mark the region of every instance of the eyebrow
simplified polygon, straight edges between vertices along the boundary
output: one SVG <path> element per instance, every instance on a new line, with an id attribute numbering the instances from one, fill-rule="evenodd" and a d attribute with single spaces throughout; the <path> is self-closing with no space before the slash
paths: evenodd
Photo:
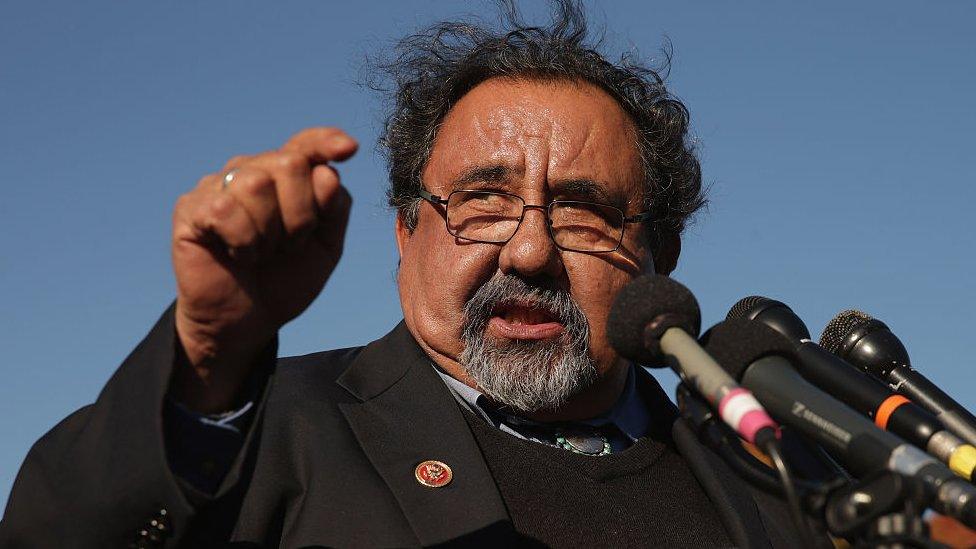
<path id="1" fill-rule="evenodd" d="M 588 178 L 575 178 L 553 181 L 550 185 L 550 190 L 555 197 L 568 197 L 566 199 L 595 202 L 605 204 L 612 205 L 624 210 L 630 201 L 628 196 L 621 191 L 612 191 L 604 184 Z M 522 175 L 522 170 L 501 164 L 478 166 L 467 169 L 457 178 L 452 182 L 452 190 L 460 190 L 476 183 L 506 183 L 514 176 Z"/>
<path id="2" fill-rule="evenodd" d="M 499 183 L 507 181 L 517 171 L 507 166 L 498 164 L 499 165 L 478 166 L 465 170 L 453 183 L 453 189 L 457 190 L 473 183 Z"/>
<path id="3" fill-rule="evenodd" d="M 591 179 L 583 178 L 575 178 L 577 179 L 560 180 L 553 183 L 549 186 L 555 196 L 568 196 L 572 199 L 612 205 L 625 210 L 629 198 L 622 191 L 610 191 L 607 186 Z"/>

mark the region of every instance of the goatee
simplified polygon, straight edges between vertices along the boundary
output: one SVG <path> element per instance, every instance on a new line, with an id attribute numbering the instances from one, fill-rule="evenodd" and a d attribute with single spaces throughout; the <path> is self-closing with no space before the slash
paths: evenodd
<path id="1" fill-rule="evenodd" d="M 465 305 L 462 337 L 465 347 L 460 359 L 467 373 L 492 400 L 521 412 L 532 412 L 557 409 L 571 397 L 591 385 L 596 377 L 596 367 L 589 355 L 589 329 L 586 317 L 567 291 L 531 285 L 522 278 L 499 273 L 483 285 Z M 540 311 L 558 321 L 565 329 L 558 336 L 544 340 L 497 340 L 486 335 L 486 329 L 494 311 L 507 306 L 517 306 Z"/>

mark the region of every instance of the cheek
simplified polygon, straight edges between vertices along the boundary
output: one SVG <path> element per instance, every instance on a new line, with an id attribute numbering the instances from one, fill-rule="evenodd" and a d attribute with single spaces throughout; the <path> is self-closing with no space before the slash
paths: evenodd
<path id="1" fill-rule="evenodd" d="M 590 341 L 592 358 L 596 361 L 601 371 L 606 371 L 616 363 L 618 356 L 609 343 L 606 333 L 606 322 L 616 294 L 629 282 L 633 279 L 632 275 L 613 266 L 602 259 L 581 254 L 573 254 L 582 256 L 565 265 L 570 281 L 572 295 L 588 319 L 590 331 Z"/>
<path id="2" fill-rule="evenodd" d="M 422 220 L 405 244 L 398 279 L 404 316 L 411 330 L 432 349 L 451 356 L 459 354 L 462 348 L 460 340 L 464 306 L 467 300 L 497 269 L 497 250 L 492 245 L 458 243 L 445 230 L 442 219 L 434 220 Z M 431 221 L 440 221 L 439 226 Z"/>

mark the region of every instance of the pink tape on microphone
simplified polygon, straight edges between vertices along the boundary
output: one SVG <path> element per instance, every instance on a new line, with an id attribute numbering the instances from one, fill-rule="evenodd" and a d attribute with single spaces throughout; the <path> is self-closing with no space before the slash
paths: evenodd
<path id="1" fill-rule="evenodd" d="M 777 424 L 765 411 L 749 390 L 740 387 L 732 390 L 723 397 L 718 406 L 719 414 L 726 423 L 733 427 L 742 438 L 751 443 L 755 443 L 755 436 L 757 432 L 766 427 L 777 429 Z"/>

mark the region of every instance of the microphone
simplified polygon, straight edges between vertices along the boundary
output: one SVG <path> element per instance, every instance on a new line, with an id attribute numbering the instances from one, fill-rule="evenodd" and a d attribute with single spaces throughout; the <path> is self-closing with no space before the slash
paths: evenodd
<path id="1" fill-rule="evenodd" d="M 951 516 L 970 527 L 976 527 L 976 488 L 958 477 L 932 457 L 888 432 L 879 429 L 869 420 L 805 380 L 792 366 L 795 357 L 792 344 L 781 334 L 763 324 L 743 319 L 727 320 L 712 328 L 706 348 L 743 386 L 751 390 L 773 416 L 829 449 L 858 477 L 884 469 L 920 480 L 933 500 L 932 507 L 940 513 Z"/>
<path id="2" fill-rule="evenodd" d="M 761 447 L 776 436 L 777 426 L 750 392 L 740 387 L 701 347 L 695 339 L 700 329 L 700 309 L 692 293 L 681 284 L 664 275 L 644 275 L 628 283 L 617 295 L 608 317 L 607 330 L 610 343 L 620 355 L 651 367 L 669 366 L 720 412 L 719 416 L 745 440 Z"/>
<path id="3" fill-rule="evenodd" d="M 869 375 L 855 368 L 810 340 L 810 335 L 803 321 L 785 303 L 759 296 L 750 296 L 739 301 L 729 311 L 727 319 L 745 319 L 762 323 L 783 335 L 793 344 L 793 350 L 798 360 L 793 364 L 803 377 L 859 412 L 872 418 L 878 427 L 896 434 L 909 442 L 935 456 L 959 476 L 971 481 L 976 467 L 976 447 L 965 443 L 952 433 L 929 412 L 901 395 L 897 394 Z"/>
<path id="4" fill-rule="evenodd" d="M 890 386 L 895 391 L 912 399 L 935 415 L 948 429 L 970 444 L 976 445 L 976 418 L 962 406 L 925 377 L 912 368 L 908 354 L 903 344 L 884 323 L 860 311 L 847 310 L 840 313 L 831 320 L 823 331 L 820 342 L 821 346 Z"/>

